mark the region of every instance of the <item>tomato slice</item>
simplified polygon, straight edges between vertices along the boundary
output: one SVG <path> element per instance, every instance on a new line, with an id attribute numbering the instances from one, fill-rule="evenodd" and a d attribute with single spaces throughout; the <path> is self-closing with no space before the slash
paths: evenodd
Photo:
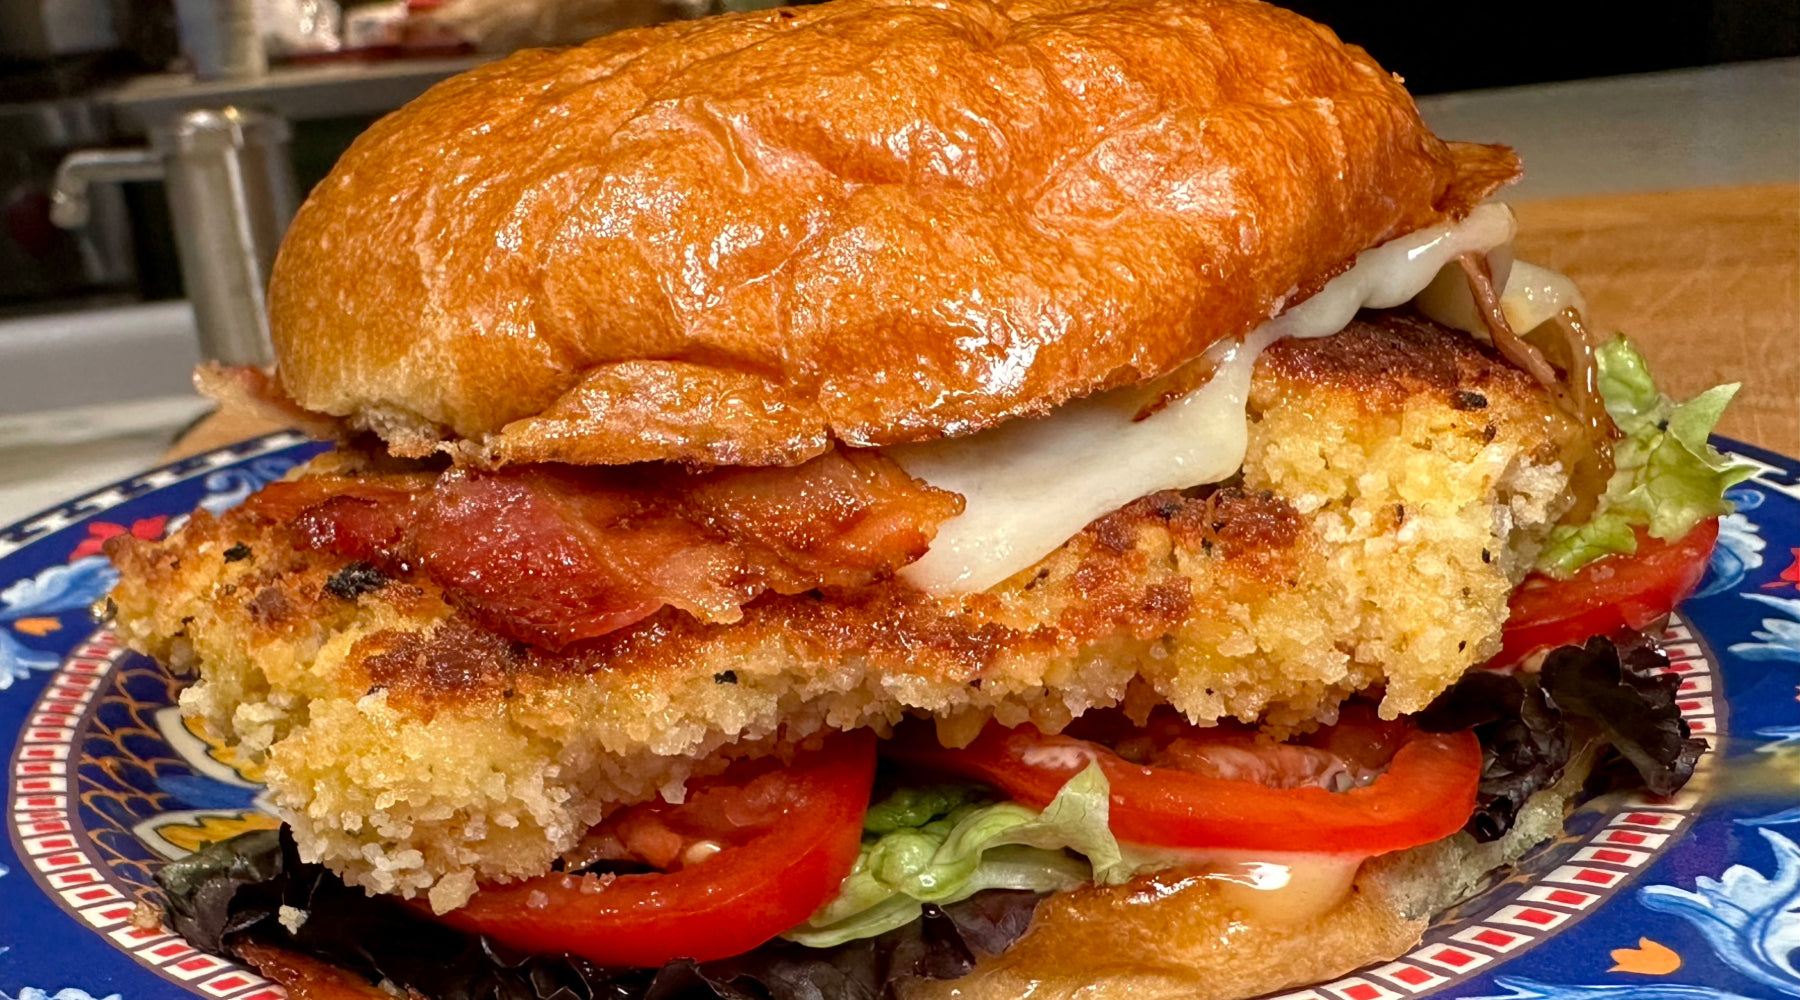
<path id="1" fill-rule="evenodd" d="M 1696 589 L 1705 571 L 1719 531 L 1716 518 L 1699 523 L 1677 542 L 1654 539 L 1638 528 L 1638 549 L 1633 555 L 1611 555 L 1586 566 L 1564 581 L 1540 575 L 1529 576 L 1512 597 L 1500 653 L 1490 662 L 1493 667 L 1509 666 L 1540 650 L 1581 644 L 1591 637 L 1641 629 L 1665 616 Z"/>
<path id="2" fill-rule="evenodd" d="M 481 888 L 464 907 L 440 917 L 448 923 L 529 952 L 567 951 L 605 965 L 655 967 L 681 957 L 702 961 L 742 954 L 805 920 L 836 892 L 856 861 L 875 768 L 875 739 L 870 732 L 831 735 L 820 750 L 803 751 L 789 764 L 767 759 L 738 762 L 717 778 L 693 782 L 683 805 L 658 803 L 626 809 L 602 827 L 625 856 L 652 861 L 673 870 L 611 877 L 552 874 L 509 885 Z"/>
<path id="3" fill-rule="evenodd" d="M 1427 734 L 1404 723 L 1382 723 L 1367 706 L 1350 705 L 1337 726 L 1316 735 L 1307 744 L 1364 767 L 1385 767 L 1369 783 L 1337 792 L 1306 781 L 1310 754 L 1248 741 L 1240 734 L 1179 723 L 1186 730 L 1171 736 L 1168 721 L 1154 722 L 1145 736 L 1158 746 L 1150 758 L 1172 766 L 1130 761 L 1106 745 L 1071 734 L 1049 736 L 1028 725 L 1009 729 L 992 723 L 971 745 L 957 750 L 941 748 L 927 729 L 903 731 L 883 752 L 930 768 L 991 784 L 1023 803 L 1040 809 L 1080 770 L 1097 760 L 1110 784 L 1110 827 L 1121 841 L 1164 848 L 1336 853 L 1370 856 L 1441 839 L 1460 830 L 1473 810 L 1483 757 L 1473 733 Z M 1268 754 L 1268 764 L 1219 768 L 1222 751 Z M 1121 740 L 1116 720 L 1106 740 L 1130 753 L 1134 735 Z M 1182 768 L 1209 757 L 1208 774 Z M 1076 731 L 1101 735 L 1092 725 Z"/>

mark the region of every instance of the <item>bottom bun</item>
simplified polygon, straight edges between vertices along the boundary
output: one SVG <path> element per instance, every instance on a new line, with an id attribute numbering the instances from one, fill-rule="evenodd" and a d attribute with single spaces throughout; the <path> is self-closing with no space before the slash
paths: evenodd
<path id="1" fill-rule="evenodd" d="M 1562 831 L 1567 808 L 1588 772 L 1592 753 L 1573 759 L 1561 781 L 1531 798 L 1506 837 L 1481 845 L 1466 833 L 1366 862 L 1340 903 L 1316 917 L 1284 921 L 1279 913 L 1251 912 L 1233 903 L 1233 890 L 1217 881 L 1169 872 L 1143 876 L 1120 886 L 1086 888 L 1048 898 L 1037 908 L 1030 931 L 1003 954 L 984 957 L 969 975 L 949 981 L 910 980 L 900 992 L 904 1000 L 1014 1000 L 1020 998 L 1235 1000 L 1331 979 L 1368 964 L 1392 959 L 1418 944 L 1434 915 L 1464 900 L 1489 883 L 1491 874 Z"/>

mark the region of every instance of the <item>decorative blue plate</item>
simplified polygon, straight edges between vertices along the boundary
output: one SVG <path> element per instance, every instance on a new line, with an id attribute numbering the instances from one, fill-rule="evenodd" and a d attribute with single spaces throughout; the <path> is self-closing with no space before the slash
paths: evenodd
<path id="1" fill-rule="evenodd" d="M 1617 796 L 1584 805 L 1562 836 L 1433 926 L 1420 946 L 1397 960 L 1284 996 L 1282 1000 L 1372 1000 L 1420 996 L 1535 1000 L 1800 998 L 1800 542 L 1800 464 L 1723 439 L 1719 447 L 1759 466 L 1758 476 L 1731 491 L 1739 512 L 1724 519 L 1707 578 L 1668 629 L 1671 670 L 1683 675 L 1681 710 L 1713 745 L 1687 789 L 1671 800 Z M 225 959 L 197 952 L 161 926 L 144 926 L 157 864 L 247 829 L 272 826 L 253 770 L 185 726 L 173 704 L 180 685 L 93 622 L 89 610 L 116 578 L 99 547 L 112 534 L 160 537 L 197 507 L 220 512 L 323 448 L 296 435 L 278 433 L 164 467 L 0 530 L 0 732 L 17 734 L 7 765 L 7 840 L 0 848 L 0 1000 L 175 1000 L 193 994 L 233 1000 L 280 1000 L 281 988 Z"/>

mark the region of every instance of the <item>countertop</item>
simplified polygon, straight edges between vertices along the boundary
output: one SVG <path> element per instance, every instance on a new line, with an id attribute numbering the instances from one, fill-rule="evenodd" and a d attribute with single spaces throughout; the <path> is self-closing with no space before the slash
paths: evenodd
<path id="1" fill-rule="evenodd" d="M 1509 144 L 1523 157 L 1526 176 L 1502 195 L 1509 201 L 1800 181 L 1800 59 L 1782 59 L 1668 72 L 1428 96 L 1417 102 L 1426 121 L 1443 138 Z"/>
<path id="2" fill-rule="evenodd" d="M 1800 183 L 1522 201 L 1516 204 L 1521 230 L 1515 245 L 1518 256 L 1570 275 L 1588 300 L 1590 322 L 1600 332 L 1623 332 L 1642 347 L 1661 389 L 1683 400 L 1713 385 L 1738 381 L 1742 386 L 1717 432 L 1787 455 L 1800 455 Z"/>
<path id="3" fill-rule="evenodd" d="M 1785 454 L 1800 454 L 1800 113 L 1800 59 L 1724 67 L 1433 97 L 1420 101 L 1425 118 L 1446 138 L 1507 142 L 1525 155 L 1528 177 L 1507 195 L 1520 216 L 1519 256 L 1568 273 L 1584 288 L 1596 327 L 1627 332 L 1641 344 L 1666 390 L 1684 397 L 1719 382 L 1740 381 L 1744 385 L 1720 432 Z M 178 438 L 181 453 L 196 451 L 255 432 L 257 426 L 236 414 L 215 415 L 189 427 L 204 404 L 189 395 L 0 418 L 0 525 L 152 465 Z M 0 383 L 37 377 L 0 363 Z"/>

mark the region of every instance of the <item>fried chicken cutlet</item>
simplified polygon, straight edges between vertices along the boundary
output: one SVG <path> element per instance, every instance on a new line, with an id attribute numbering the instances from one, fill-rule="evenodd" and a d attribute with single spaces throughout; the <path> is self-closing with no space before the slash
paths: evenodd
<path id="1" fill-rule="evenodd" d="M 1286 731 L 1326 718 L 1353 692 L 1379 686 L 1384 715 L 1412 712 L 1497 648 L 1508 596 L 1567 504 L 1567 451 L 1581 435 L 1538 383 L 1484 346 L 1408 313 L 1368 313 L 1337 336 L 1274 344 L 1254 369 L 1248 454 L 1240 477 L 1219 487 L 1152 494 L 1099 519 L 1039 563 L 985 592 L 940 600 L 895 583 L 757 598 L 735 624 L 705 623 L 672 608 L 606 637 L 549 652 L 489 632 L 419 575 L 368 573 L 343 586 L 346 559 L 301 546 L 292 527 L 235 510 L 215 519 L 202 512 L 171 542 L 122 541 L 113 552 L 126 581 L 116 592 L 118 630 L 137 647 L 198 676 L 182 707 L 265 767 L 268 784 L 303 850 L 371 890 L 427 896 L 440 911 L 459 905 L 481 880 L 538 875 L 616 804 L 680 795 L 684 780 L 733 756 L 780 751 L 823 729 L 887 728 L 910 713 L 935 715 L 945 742 L 971 738 L 989 718 L 1055 730 L 1091 707 L 1173 705 L 1197 723 L 1236 717 Z M 338 452 L 296 474 L 389 475 L 367 460 Z"/>

